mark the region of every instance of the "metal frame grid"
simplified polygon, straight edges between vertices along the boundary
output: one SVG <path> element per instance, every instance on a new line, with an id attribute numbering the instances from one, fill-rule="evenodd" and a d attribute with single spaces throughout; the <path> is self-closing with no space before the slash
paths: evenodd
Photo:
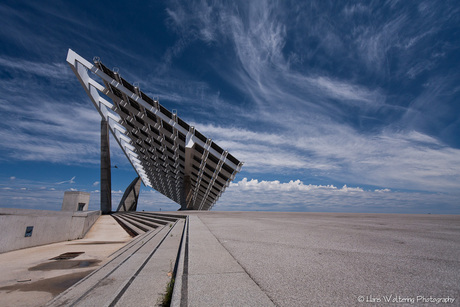
<path id="1" fill-rule="evenodd" d="M 105 67 L 96 57 L 93 65 L 69 48 L 67 61 L 100 114 L 108 122 L 110 130 L 137 173 L 145 185 L 151 187 L 179 204 L 182 209 L 193 210 L 210 210 L 232 180 L 241 169 L 243 163 L 181 119 L 174 113 L 169 111 L 156 100 L 149 97 L 136 86 L 131 84 L 121 77 L 118 72 Z M 102 84 L 93 79 L 89 73 L 102 79 Z M 110 97 L 111 102 L 103 97 Z"/>

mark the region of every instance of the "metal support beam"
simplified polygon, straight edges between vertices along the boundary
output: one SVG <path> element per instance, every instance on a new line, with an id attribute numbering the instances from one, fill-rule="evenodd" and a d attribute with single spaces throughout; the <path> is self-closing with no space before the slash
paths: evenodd
<path id="1" fill-rule="evenodd" d="M 102 214 L 108 214 L 112 211 L 111 192 L 111 166 L 110 155 L 109 132 L 107 120 L 103 119 L 101 121 L 101 173 L 100 177 L 101 183 L 100 196 L 101 210 Z"/>

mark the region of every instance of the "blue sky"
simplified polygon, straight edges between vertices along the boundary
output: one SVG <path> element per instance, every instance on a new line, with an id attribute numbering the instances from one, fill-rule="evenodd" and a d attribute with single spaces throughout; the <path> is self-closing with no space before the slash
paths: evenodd
<path id="1" fill-rule="evenodd" d="M 3 1 L 0 5 L 0 114 L 0 206 L 60 210 L 64 191 L 73 189 L 91 192 L 90 208 L 97 209 L 99 201 L 99 115 L 65 61 L 67 49 L 71 48 L 88 60 L 98 55 L 107 67 L 117 67 L 126 80 L 139 83 L 142 90 L 170 109 L 177 109 L 179 115 L 246 164 L 212 210 L 314 211 L 460 214 L 460 8 L 455 1 L 135 1 L 119 3 L 115 1 Z M 118 203 L 123 190 L 137 175 L 112 138 L 113 189 L 114 208 Z M 143 210 L 178 210 L 178 205 L 149 188 L 143 188 L 138 209 Z"/>

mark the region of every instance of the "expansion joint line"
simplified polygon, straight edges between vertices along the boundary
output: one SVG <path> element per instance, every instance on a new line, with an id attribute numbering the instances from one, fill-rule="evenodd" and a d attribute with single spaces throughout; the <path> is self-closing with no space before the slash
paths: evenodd
<path id="1" fill-rule="evenodd" d="M 183 267 L 182 278 L 181 297 L 180 306 L 183 307 L 187 307 L 188 305 L 188 269 L 189 247 L 189 222 L 190 224 L 189 216 L 187 216 L 186 220 L 186 224 L 185 243 L 184 258 Z"/>
<path id="2" fill-rule="evenodd" d="M 254 282 L 261 290 L 270 300 L 273 304 L 274 306 L 278 306 L 277 305 L 274 300 L 270 297 L 266 291 L 264 291 L 260 284 L 259 284 L 247 270 L 236 258 L 229 249 L 227 249 L 223 243 L 218 239 L 210 229 L 207 224 L 203 222 L 199 216 L 197 216 L 202 222 L 208 230 L 221 245 L 231 256 L 240 266 L 244 271 Z"/>
<path id="3" fill-rule="evenodd" d="M 173 270 L 172 277 L 174 280 L 176 277 L 178 268 L 180 260 L 180 255 L 181 253 L 184 240 L 184 238 L 186 235 L 186 231 L 189 219 L 188 216 L 185 218 L 184 225 L 180 242 L 179 247 L 176 258 L 175 265 Z"/>

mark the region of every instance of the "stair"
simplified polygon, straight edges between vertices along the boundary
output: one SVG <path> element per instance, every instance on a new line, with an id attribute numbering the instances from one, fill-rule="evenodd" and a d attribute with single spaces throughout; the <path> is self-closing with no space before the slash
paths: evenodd
<path id="1" fill-rule="evenodd" d="M 155 223 L 146 218 L 142 219 L 147 215 L 136 213 L 117 213 L 112 215 L 119 223 L 123 223 L 124 228 L 138 234 L 131 242 L 113 254 L 111 260 L 103 266 L 75 284 L 48 303 L 47 306 L 139 306 L 154 305 L 160 302 L 173 273 L 182 239 L 186 220 L 177 217 L 174 222 L 161 220 L 164 224 Z"/>
<path id="2" fill-rule="evenodd" d="M 146 212 L 116 212 L 111 215 L 132 237 L 142 234 L 146 232 L 171 223 L 176 221 L 181 218 L 185 218 L 185 216 L 180 216 L 157 214 L 153 214 Z"/>

